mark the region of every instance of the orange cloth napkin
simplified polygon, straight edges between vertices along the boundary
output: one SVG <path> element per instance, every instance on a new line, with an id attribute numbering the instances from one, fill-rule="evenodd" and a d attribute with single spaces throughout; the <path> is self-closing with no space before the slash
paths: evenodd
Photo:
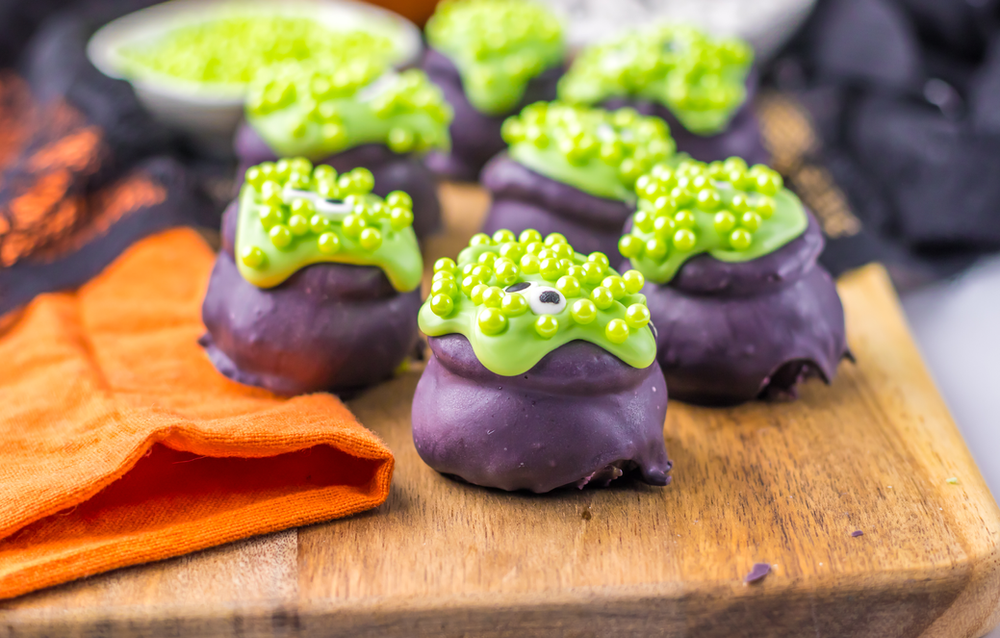
<path id="1" fill-rule="evenodd" d="M 199 310 L 215 255 L 192 230 L 172 230 L 136 243 L 98 277 L 76 292 L 41 295 L 20 311 L 0 318 L 0 599 L 116 568 L 166 558 L 251 536 L 343 516 L 378 506 L 387 498 L 393 466 L 392 453 L 332 395 L 319 394 L 287 399 L 231 382 L 216 372 L 195 341 L 204 332 Z"/>

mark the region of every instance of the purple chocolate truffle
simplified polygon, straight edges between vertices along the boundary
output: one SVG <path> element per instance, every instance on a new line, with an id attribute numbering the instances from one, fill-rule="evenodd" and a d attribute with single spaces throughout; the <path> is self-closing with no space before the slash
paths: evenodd
<path id="1" fill-rule="evenodd" d="M 633 368 L 597 345 L 575 340 L 554 350 L 523 375 L 504 377 L 487 370 L 478 360 L 468 340 L 463 335 L 453 334 L 428 339 L 432 355 L 416 389 L 412 410 L 413 440 L 422 459 L 435 470 L 481 486 L 544 493 L 563 486 L 604 486 L 624 474 L 632 474 L 649 485 L 668 485 L 671 466 L 664 447 L 663 428 L 667 405 L 667 388 L 657 362 L 643 369 Z"/>
<path id="2" fill-rule="evenodd" d="M 413 201 L 413 229 L 418 238 L 422 239 L 436 232 L 441 226 L 441 209 L 438 197 L 436 178 L 418 156 L 396 154 L 382 144 L 364 144 L 319 160 L 314 163 L 329 165 L 342 173 L 357 167 L 364 167 L 371 171 L 375 179 L 374 194 L 384 198 L 389 192 L 398 190 L 408 193 Z M 237 188 L 242 184 L 243 176 L 247 169 L 260 163 L 279 159 L 277 155 L 251 126 L 244 122 L 238 130 L 235 140 L 235 151 L 239 161 Z"/>
<path id="3" fill-rule="evenodd" d="M 413 350 L 418 338 L 416 317 L 421 303 L 419 289 L 405 293 L 396 292 L 380 268 L 328 263 L 307 266 L 273 289 L 261 289 L 243 279 L 233 259 L 239 205 L 234 202 L 223 216 L 223 246 L 212 273 L 201 313 L 208 331 L 201 341 L 214 365 L 222 374 L 240 383 L 262 387 L 276 393 L 288 395 L 325 391 L 348 394 L 386 379 Z"/>
<path id="4" fill-rule="evenodd" d="M 460 181 L 476 181 L 483 166 L 494 156 L 507 147 L 500 133 L 503 122 L 509 115 L 519 112 L 525 105 L 538 101 L 547 101 L 555 99 L 557 82 L 564 69 L 560 67 L 549 68 L 528 82 L 523 99 L 511 112 L 500 115 L 485 115 L 471 105 L 465 95 L 458 69 L 448 57 L 434 49 L 427 49 L 422 65 L 429 78 L 440 87 L 446 99 L 452 106 L 455 115 L 450 127 L 452 146 L 451 152 L 447 154 L 435 151 L 429 153 L 426 160 L 429 167 L 438 175 Z"/>
<path id="5" fill-rule="evenodd" d="M 633 207 L 621 201 L 597 197 L 571 186 L 544 176 L 511 159 L 507 154 L 501 154 L 491 161 L 483 171 L 482 183 L 492 194 L 492 203 L 482 230 L 489 235 L 500 229 L 508 229 L 517 234 L 526 229 L 534 229 L 545 235 L 555 232 L 561 233 L 581 253 L 601 252 L 608 255 L 616 255 L 622 226 L 634 211 Z"/>
<path id="6" fill-rule="evenodd" d="M 689 260 L 666 286 L 648 282 L 643 289 L 657 334 L 658 359 L 673 397 L 687 402 L 709 405 L 731 405 L 757 399 L 794 399 L 798 382 L 815 375 L 829 384 L 841 359 L 851 357 L 846 344 L 843 308 L 831 276 L 816 262 L 824 243 L 820 228 L 810 213 L 808 227 L 802 235 L 772 253 L 746 262 L 726 263 L 703 253 Z"/>

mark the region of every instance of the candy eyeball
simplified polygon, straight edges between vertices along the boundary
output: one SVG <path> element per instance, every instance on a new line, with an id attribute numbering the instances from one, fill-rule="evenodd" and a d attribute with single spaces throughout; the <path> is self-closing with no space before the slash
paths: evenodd
<path id="1" fill-rule="evenodd" d="M 522 294 L 527 300 L 532 313 L 536 315 L 555 315 L 560 313 L 566 308 L 567 302 L 565 297 L 559 290 L 533 282 L 521 282 L 507 287 L 505 291 L 509 293 L 517 292 Z"/>

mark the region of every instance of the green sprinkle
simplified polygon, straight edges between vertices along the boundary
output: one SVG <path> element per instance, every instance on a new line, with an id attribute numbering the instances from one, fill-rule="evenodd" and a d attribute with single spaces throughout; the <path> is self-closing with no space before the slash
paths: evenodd
<path id="1" fill-rule="evenodd" d="M 946 482 L 949 484 L 955 485 L 959 484 L 959 481 L 957 477 L 951 477 L 946 479 Z"/>
<path id="2" fill-rule="evenodd" d="M 323 193 L 330 189 L 322 186 L 337 173 L 327 166 L 312 167 L 304 158 L 281 161 L 271 169 L 258 166 L 256 176 L 268 172 L 269 180 L 246 181 L 239 196 L 239 216 L 236 241 L 237 266 L 247 281 L 261 288 L 270 288 L 280 284 L 300 269 L 315 263 L 341 263 L 379 267 L 385 272 L 391 284 L 399 291 L 410 291 L 419 286 L 423 267 L 412 226 L 412 211 L 404 205 L 412 203 L 408 196 L 397 195 L 394 199 L 398 206 L 390 209 L 383 200 L 370 192 L 375 184 L 370 171 L 361 167 L 340 176 L 343 181 L 343 200 L 331 200 Z M 438 264 L 454 285 L 454 276 L 448 268 L 450 260 Z"/>
<path id="3" fill-rule="evenodd" d="M 288 156 L 301 155 L 317 159 L 367 143 L 384 144 L 397 154 L 422 153 L 432 149 L 448 150 L 451 146 L 448 128 L 453 114 L 439 88 L 432 83 L 422 71 L 413 69 L 398 73 L 376 60 L 363 57 L 335 65 L 312 62 L 282 64 L 261 71 L 250 85 L 246 117 L 253 129 L 279 154 Z M 318 96 L 312 89 L 318 84 L 333 87 Z M 264 99 L 275 91 L 288 96 L 278 101 Z M 332 176 L 324 173 L 318 180 L 333 184 Z M 303 158 L 297 168 L 312 168 L 307 159 Z M 298 170 L 299 174 L 309 174 L 311 170 Z"/>
<path id="4" fill-rule="evenodd" d="M 582 51 L 559 83 L 559 100 L 580 104 L 599 104 L 613 98 L 634 98 L 655 101 L 667 107 L 689 131 L 703 135 L 713 135 L 725 129 L 746 98 L 745 82 L 753 61 L 753 52 L 747 43 L 736 39 L 715 39 L 696 29 L 684 26 L 660 26 L 631 32 L 609 42 L 590 46 Z"/>
<path id="5" fill-rule="evenodd" d="M 739 262 L 752 260 L 774 251 L 801 235 L 809 223 L 800 199 L 786 189 L 774 190 L 774 186 L 781 183 L 781 177 L 770 168 L 760 165 L 748 168 L 742 159 L 733 158 L 722 163 L 707 164 L 689 159 L 657 165 L 637 180 L 638 210 L 633 217 L 632 229 L 619 240 L 619 251 L 637 271 L 658 284 L 668 283 L 684 263 L 693 256 L 707 252 L 720 261 Z M 697 197 L 691 198 L 689 188 L 699 188 Z"/>
<path id="6" fill-rule="evenodd" d="M 250 83 L 260 70 L 282 62 L 322 59 L 332 64 L 367 56 L 388 63 L 394 52 L 394 45 L 388 38 L 359 31 L 334 30 L 311 18 L 275 15 L 239 15 L 233 10 L 230 15 L 172 29 L 160 37 L 124 48 L 120 52 L 130 76 L 163 76 L 187 82 L 241 87 Z M 257 102 L 280 103 L 288 97 L 282 87 L 276 87 L 271 92 L 253 95 Z"/>
<path id="7" fill-rule="evenodd" d="M 523 98 L 528 82 L 547 69 L 561 63 L 565 54 L 562 27 L 558 19 L 543 5 L 525 0 L 452 0 L 439 3 L 435 12 L 425 27 L 429 45 L 447 56 L 458 68 L 466 96 L 474 108 L 486 114 L 498 115 L 510 112 Z"/>
<path id="8" fill-rule="evenodd" d="M 621 275 L 608 266 L 609 259 L 603 253 L 578 254 L 558 232 L 543 239 L 535 230 L 524 231 L 518 238 L 506 230 L 489 235 L 477 234 L 455 260 L 444 258 L 435 263 L 430 297 L 419 312 L 419 326 L 429 337 L 456 333 L 466 335 L 483 366 L 498 374 L 509 376 L 525 373 L 548 353 L 573 340 L 585 340 L 607 350 L 629 365 L 643 369 L 652 363 L 656 352 L 644 296 L 638 293 L 645 281 L 641 273 L 631 270 Z M 539 301 L 543 292 L 549 296 L 546 303 Z M 558 303 L 552 304 L 552 293 L 558 295 Z M 517 262 L 510 255 L 522 254 Z"/>
<path id="9" fill-rule="evenodd" d="M 604 110 L 558 103 L 539 102 L 528 106 L 518 115 L 506 119 L 502 133 L 508 145 L 511 158 L 537 172 L 596 196 L 634 203 L 637 179 L 655 165 L 672 159 L 676 148 L 667 126 L 660 118 L 639 116 L 632 108 L 609 112 Z M 526 134 L 530 130 L 539 130 L 556 143 L 540 147 Z M 616 152 L 609 155 L 601 152 L 599 144 L 614 146 Z"/>

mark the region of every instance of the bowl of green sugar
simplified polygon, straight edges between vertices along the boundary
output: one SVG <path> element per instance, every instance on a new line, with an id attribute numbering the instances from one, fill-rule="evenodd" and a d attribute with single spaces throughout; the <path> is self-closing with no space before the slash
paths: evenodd
<path id="1" fill-rule="evenodd" d="M 103 74 L 130 82 L 139 100 L 155 117 L 193 141 L 205 153 L 224 156 L 231 153 L 232 137 L 243 115 L 247 88 L 256 73 L 267 66 L 303 60 L 323 60 L 335 66 L 373 59 L 398 68 L 417 63 L 422 47 L 418 28 L 403 17 L 378 7 L 346 0 L 172 0 L 127 15 L 105 25 L 92 36 L 87 47 L 88 58 Z"/>

